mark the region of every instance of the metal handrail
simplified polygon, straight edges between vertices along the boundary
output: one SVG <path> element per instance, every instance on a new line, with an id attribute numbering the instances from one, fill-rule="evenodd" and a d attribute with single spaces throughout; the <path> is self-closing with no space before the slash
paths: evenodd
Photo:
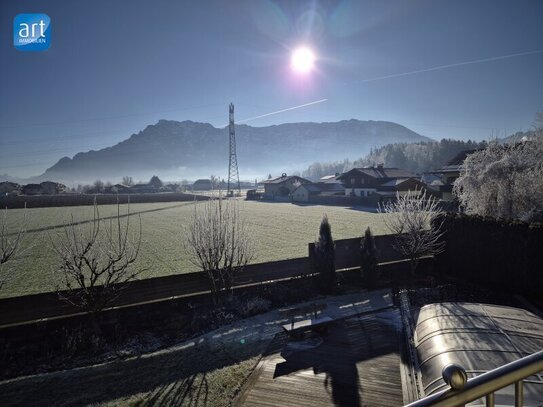
<path id="1" fill-rule="evenodd" d="M 485 396 L 487 407 L 494 407 L 494 392 L 510 385 L 515 384 L 515 407 L 521 407 L 524 401 L 523 394 L 523 379 L 535 374 L 543 370 L 543 350 L 512 362 L 468 380 L 464 369 L 456 365 L 446 365 L 443 370 L 443 378 L 451 388 L 441 391 L 409 404 L 405 407 L 452 407 L 461 406 Z"/>

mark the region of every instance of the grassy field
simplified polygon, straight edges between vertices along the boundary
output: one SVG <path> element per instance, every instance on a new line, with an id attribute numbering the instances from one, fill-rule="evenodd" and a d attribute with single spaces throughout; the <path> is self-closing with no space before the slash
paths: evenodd
<path id="1" fill-rule="evenodd" d="M 333 238 L 340 239 L 361 236 L 368 225 L 376 235 L 387 233 L 381 215 L 353 208 L 326 206 L 306 206 L 287 203 L 270 203 L 240 200 L 240 209 L 251 227 L 257 250 L 254 263 L 307 256 L 307 243 L 314 241 L 323 215 L 327 214 L 332 227 Z M 59 239 L 64 227 L 73 217 L 74 221 L 92 220 L 92 206 L 27 209 L 27 233 L 21 258 L 11 264 L 10 269 L 5 268 L 0 271 L 0 280 L 6 280 L 0 291 L 0 298 L 51 291 L 55 289 L 54 271 L 58 261 L 51 249 L 51 242 Z M 143 269 L 142 278 L 197 271 L 184 249 L 185 233 L 195 204 L 191 202 L 171 203 L 131 204 L 130 213 L 141 217 L 143 232 L 141 254 L 135 266 Z M 22 218 L 24 210 L 14 209 L 8 211 L 8 220 L 13 227 Z M 117 209 L 116 205 L 102 205 L 100 209 L 100 217 L 114 216 Z M 131 221 L 132 227 L 137 227 L 138 222 L 135 216 Z M 121 211 L 126 212 L 125 205 Z"/>

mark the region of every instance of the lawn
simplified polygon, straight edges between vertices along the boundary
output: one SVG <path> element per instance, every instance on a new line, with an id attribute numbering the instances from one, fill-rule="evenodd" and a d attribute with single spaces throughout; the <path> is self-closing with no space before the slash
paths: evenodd
<path id="1" fill-rule="evenodd" d="M 287 203 L 271 203 L 239 200 L 240 209 L 251 228 L 256 246 L 255 263 L 307 256 L 307 243 L 315 241 L 322 215 L 327 214 L 332 227 L 333 238 L 340 239 L 361 236 L 368 225 L 376 235 L 387 233 L 381 215 L 353 208 L 315 205 L 310 206 Z M 25 237 L 21 258 L 11 264 L 10 269 L 4 268 L 0 273 L 0 279 L 6 280 L 0 291 L 0 298 L 51 291 L 55 289 L 56 280 L 54 271 L 58 261 L 51 249 L 51 242 L 60 238 L 63 228 L 73 217 L 74 221 L 92 220 L 92 206 L 26 209 L 28 233 Z M 135 215 L 131 220 L 131 224 L 136 230 L 140 216 L 143 230 L 141 252 L 135 266 L 144 269 L 139 278 L 144 278 L 196 271 L 184 247 L 187 226 L 193 213 L 194 202 L 170 203 L 130 204 L 130 212 Z M 21 208 L 7 211 L 9 225 L 16 225 L 25 212 Z M 106 217 L 114 215 L 117 209 L 116 205 L 102 205 L 99 216 Z M 127 212 L 124 204 L 120 211 Z M 83 230 L 89 226 L 82 224 Z"/>
<path id="2" fill-rule="evenodd" d="M 187 406 L 230 406 L 237 393 L 258 362 L 269 340 L 254 343 L 247 347 L 238 342 L 219 346 L 213 346 L 202 340 L 197 344 L 176 346 L 152 353 L 100 364 L 48 373 L 20 377 L 0 382 L 0 405 L 5 406 L 54 406 L 82 405 L 105 406 L 157 406 L 164 405 Z"/>

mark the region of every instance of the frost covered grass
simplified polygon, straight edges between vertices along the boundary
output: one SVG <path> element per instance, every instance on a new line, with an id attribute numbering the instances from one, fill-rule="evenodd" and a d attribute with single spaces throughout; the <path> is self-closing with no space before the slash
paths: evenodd
<path id="1" fill-rule="evenodd" d="M 218 347 L 209 346 L 206 342 L 188 347 L 176 347 L 162 351 L 137 356 L 122 360 L 44 374 L 25 376 L 0 382 L 0 405 L 97 405 L 120 406 L 171 405 L 194 405 L 229 406 L 260 358 L 268 342 L 263 341 L 247 346 L 236 343 Z"/>
<path id="2" fill-rule="evenodd" d="M 330 222 L 334 239 L 340 239 L 361 236 L 368 225 L 375 235 L 388 233 L 383 221 L 383 215 L 367 212 L 354 208 L 313 205 L 309 206 L 286 203 L 273 203 L 249 201 L 240 201 L 240 212 L 247 219 L 256 247 L 255 263 L 307 256 L 307 243 L 315 241 L 322 216 L 326 213 Z M 0 291 L 0 297 L 9 297 L 51 291 L 55 289 L 55 280 L 51 277 L 57 261 L 50 247 L 49 240 L 59 238 L 63 225 L 69 222 L 72 214 L 75 221 L 86 221 L 92 219 L 92 206 L 45 208 L 27 209 L 28 231 L 24 244 L 32 244 L 32 250 L 23 251 L 23 256 L 1 272 L 7 281 Z M 143 232 L 140 255 L 135 266 L 145 270 L 139 278 L 145 278 L 197 271 L 185 251 L 183 243 L 186 238 L 186 229 L 191 218 L 194 202 L 174 203 L 130 204 L 130 211 L 133 216 L 141 216 Z M 102 205 L 99 214 L 104 217 L 113 215 L 117 205 Z M 15 224 L 23 215 L 23 210 L 9 210 L 9 221 Z M 124 204 L 121 211 L 126 211 Z M 140 222 L 132 222 L 134 226 Z"/>

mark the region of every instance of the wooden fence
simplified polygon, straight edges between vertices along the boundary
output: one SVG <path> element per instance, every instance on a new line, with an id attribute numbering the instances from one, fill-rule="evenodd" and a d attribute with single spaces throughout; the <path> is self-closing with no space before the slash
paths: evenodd
<path id="1" fill-rule="evenodd" d="M 134 281 L 129 284 L 115 302 L 114 307 L 122 307 L 135 306 L 209 293 L 209 284 L 203 272 L 193 272 Z M 3 299 L 0 300 L 0 326 L 7 326 L 46 319 L 62 317 L 81 313 L 81 310 L 58 299 L 57 293 L 44 293 Z M 247 265 L 244 270 L 237 275 L 233 285 L 236 288 L 289 279 L 296 277 L 309 275 L 313 272 L 310 268 L 310 257 L 292 259 Z M 359 266 L 359 256 L 360 238 L 336 240 L 336 269 L 345 269 Z M 394 237 L 391 235 L 375 236 L 375 241 L 378 251 L 378 261 L 382 263 L 400 260 L 401 256 L 393 250 L 391 244 Z M 309 257 L 313 252 L 315 243 L 309 243 Z"/>

